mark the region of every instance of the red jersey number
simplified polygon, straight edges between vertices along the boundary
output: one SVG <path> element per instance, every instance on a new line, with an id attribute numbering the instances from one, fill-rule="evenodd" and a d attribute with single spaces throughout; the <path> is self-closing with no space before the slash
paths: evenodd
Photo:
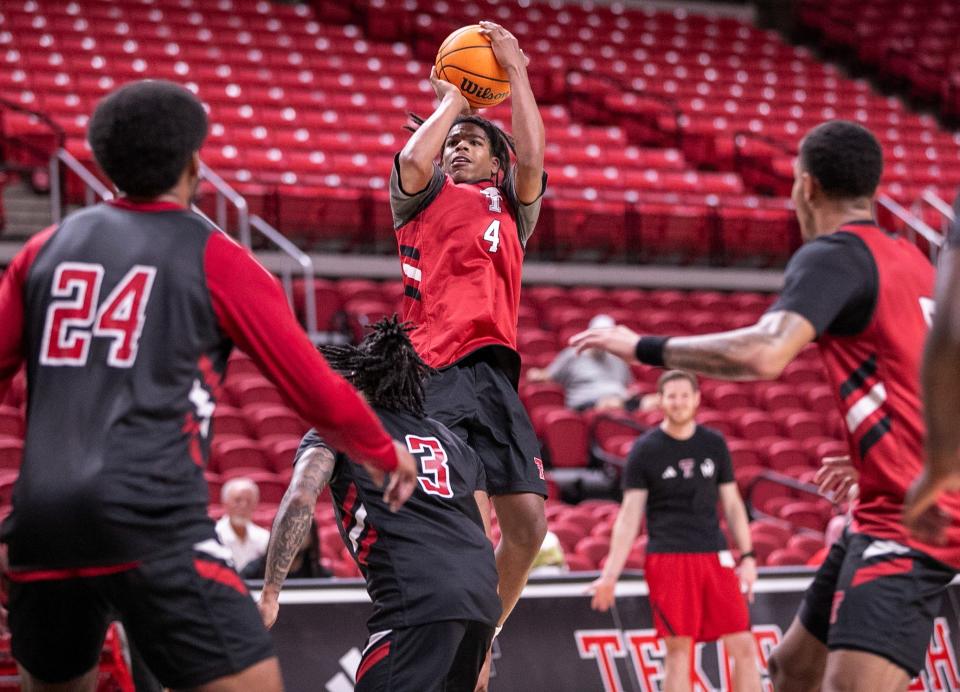
<path id="1" fill-rule="evenodd" d="M 418 477 L 419 484 L 426 493 L 445 498 L 453 498 L 453 492 L 450 482 L 450 475 L 446 453 L 437 437 L 420 437 L 408 434 L 405 439 L 408 449 L 419 461 L 422 475 Z"/>
<path id="2" fill-rule="evenodd" d="M 109 366 L 128 369 L 135 363 L 146 310 L 157 268 L 138 264 L 131 268 L 97 310 L 104 271 L 103 265 L 71 262 L 63 262 L 56 268 L 51 289 L 53 298 L 48 307 L 40 353 L 41 365 L 82 367 L 87 363 L 90 344 L 94 336 L 112 339 L 107 359 Z"/>

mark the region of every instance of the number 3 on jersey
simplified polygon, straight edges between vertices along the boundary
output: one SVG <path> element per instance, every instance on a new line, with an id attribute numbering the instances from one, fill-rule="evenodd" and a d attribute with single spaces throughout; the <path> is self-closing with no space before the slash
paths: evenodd
<path id="1" fill-rule="evenodd" d="M 450 482 L 450 475 L 446 452 L 436 437 L 421 437 L 408 434 L 405 438 L 407 447 L 411 454 L 418 459 L 422 475 L 418 476 L 419 483 L 424 492 L 445 498 L 453 498 L 453 492 Z"/>
<path id="2" fill-rule="evenodd" d="M 494 253 L 498 251 L 500 240 L 500 220 L 494 219 L 484 232 L 483 239 L 491 243 L 490 247 L 488 249 L 489 252 Z"/>
<path id="3" fill-rule="evenodd" d="M 53 299 L 48 306 L 40 355 L 40 364 L 51 366 L 84 366 L 87 362 L 90 345 L 94 336 L 112 338 L 107 360 L 111 367 L 128 368 L 135 363 L 146 310 L 156 272 L 155 266 L 134 265 L 97 309 L 104 273 L 103 265 L 65 261 L 56 267 L 51 288 Z"/>

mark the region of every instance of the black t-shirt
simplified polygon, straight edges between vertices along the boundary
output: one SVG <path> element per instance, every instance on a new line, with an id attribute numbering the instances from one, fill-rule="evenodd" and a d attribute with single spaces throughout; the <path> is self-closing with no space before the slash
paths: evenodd
<path id="1" fill-rule="evenodd" d="M 367 624 L 371 632 L 455 619 L 469 619 L 495 626 L 502 610 L 497 591 L 498 579 L 492 546 L 484 531 L 473 491 L 485 488 L 483 466 L 478 456 L 453 433 L 437 421 L 374 407 L 374 411 L 393 438 L 404 441 L 419 464 L 419 485 L 409 500 L 394 514 L 382 500 L 383 490 L 374 484 L 365 470 L 338 452 L 330 486 L 342 538 L 362 571 L 375 610 Z M 328 447 L 312 429 L 302 440 L 296 459 L 309 448 Z"/>
<path id="2" fill-rule="evenodd" d="M 637 440 L 629 454 L 623 480 L 624 489 L 645 489 L 649 492 L 646 508 L 649 539 L 647 553 L 693 553 L 716 552 L 727 548 L 726 540 L 720 530 L 717 512 L 718 485 L 735 481 L 729 452 L 722 434 L 698 425 L 690 439 L 677 440 L 658 428 L 649 431 Z"/>
<path id="3" fill-rule="evenodd" d="M 875 260 L 864 242 L 853 234 L 840 231 L 818 238 L 802 246 L 790 260 L 785 271 L 784 288 L 769 312 L 784 310 L 795 312 L 809 320 L 816 330 L 818 337 L 826 333 L 835 336 L 854 336 L 865 330 L 871 321 L 876 305 L 879 288 L 879 280 Z M 871 221 L 857 221 L 845 225 L 858 225 L 875 226 Z M 876 232 L 885 232 L 877 227 Z"/>

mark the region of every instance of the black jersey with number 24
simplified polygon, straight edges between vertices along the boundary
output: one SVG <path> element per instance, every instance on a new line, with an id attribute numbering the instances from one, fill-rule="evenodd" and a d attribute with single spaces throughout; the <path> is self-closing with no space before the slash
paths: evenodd
<path id="1" fill-rule="evenodd" d="M 716 552 L 727 548 L 726 540 L 720 530 L 717 512 L 718 485 L 735 481 L 728 448 L 721 434 L 698 425 L 693 435 L 685 440 L 674 439 L 658 427 L 648 432 L 636 441 L 628 457 L 623 483 L 624 489 L 645 489 L 649 492 L 646 507 L 649 539 L 647 553 L 685 553 Z"/>
<path id="2" fill-rule="evenodd" d="M 484 489 L 483 465 L 475 453 L 445 426 L 435 420 L 372 407 L 393 439 L 404 442 L 418 464 L 419 482 L 411 498 L 395 513 L 383 501 L 383 489 L 375 485 L 363 467 L 349 462 L 344 454 L 338 454 L 330 486 L 341 534 L 365 578 L 375 610 L 367 624 L 371 632 L 449 620 L 474 620 L 493 626 L 500 617 L 501 606 L 497 591 L 497 574 L 492 546 L 485 534 L 473 492 Z M 297 458 L 312 447 L 328 447 L 312 429 L 302 440 Z"/>

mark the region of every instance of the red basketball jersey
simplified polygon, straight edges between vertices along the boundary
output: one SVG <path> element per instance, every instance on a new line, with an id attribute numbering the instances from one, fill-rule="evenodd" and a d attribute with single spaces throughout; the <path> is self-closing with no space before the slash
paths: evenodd
<path id="1" fill-rule="evenodd" d="M 457 184 L 446 175 L 441 190 L 429 205 L 397 230 L 404 286 L 403 319 L 414 323 L 411 340 L 424 361 L 436 368 L 446 367 L 484 346 L 502 346 L 517 351 L 517 328 L 524 250 L 515 218 L 504 193 L 489 181 Z"/>
<path id="2" fill-rule="evenodd" d="M 910 545 L 950 565 L 960 567 L 960 525 L 955 521 L 946 546 L 927 545 L 913 539 L 901 523 L 902 507 L 906 490 L 922 470 L 924 431 L 919 377 L 922 353 L 933 310 L 934 268 L 915 246 L 900 238 L 892 237 L 875 227 L 853 224 L 839 229 L 860 238 L 873 256 L 877 270 L 878 292 L 874 313 L 868 327 L 855 337 L 840 337 L 824 334 L 819 343 L 845 422 L 852 456 L 860 475 L 860 497 L 854 510 L 854 528 L 875 537 Z M 949 508 L 953 516 L 960 519 L 960 503 L 953 503 Z"/>

